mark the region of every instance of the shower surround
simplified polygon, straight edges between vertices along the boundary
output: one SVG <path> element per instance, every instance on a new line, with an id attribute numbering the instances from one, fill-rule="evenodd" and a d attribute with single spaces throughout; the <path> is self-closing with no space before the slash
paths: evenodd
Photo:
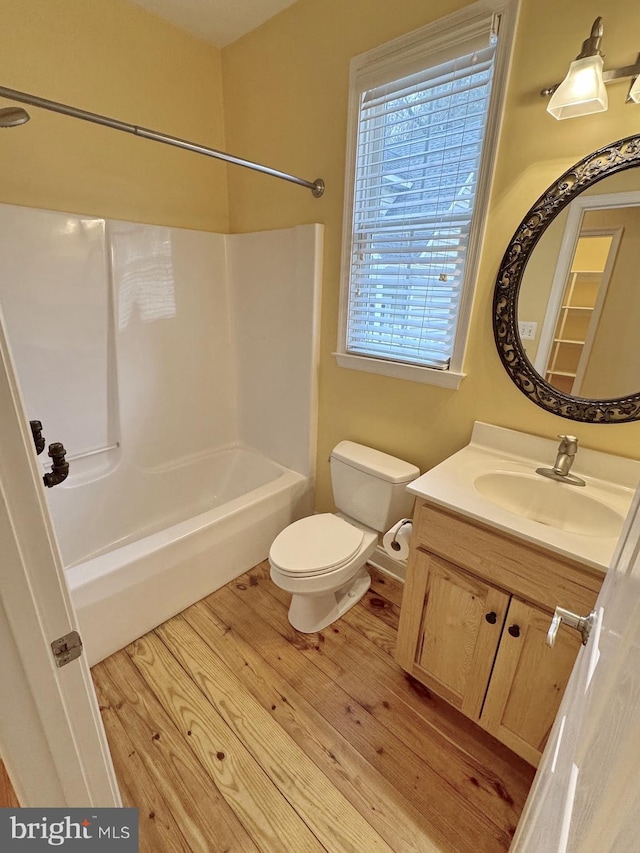
<path id="1" fill-rule="evenodd" d="M 322 227 L 313 225 L 253 234 L 223 235 L 0 205 L 0 236 L 5 264 L 0 286 L 0 302 L 28 419 L 41 420 L 47 442 L 62 441 L 72 468 L 66 482 L 46 493 L 90 665 L 95 663 L 265 558 L 272 539 L 292 520 L 311 511 L 315 460 Z"/>

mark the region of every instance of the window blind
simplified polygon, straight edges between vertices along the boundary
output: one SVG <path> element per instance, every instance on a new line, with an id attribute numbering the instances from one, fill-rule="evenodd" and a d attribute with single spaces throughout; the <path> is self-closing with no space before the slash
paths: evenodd
<path id="1" fill-rule="evenodd" d="M 491 85 L 496 42 L 487 35 L 482 47 L 461 46 L 462 55 L 398 80 L 364 91 L 360 97 L 346 340 L 347 352 L 447 370 L 452 354 Z"/>

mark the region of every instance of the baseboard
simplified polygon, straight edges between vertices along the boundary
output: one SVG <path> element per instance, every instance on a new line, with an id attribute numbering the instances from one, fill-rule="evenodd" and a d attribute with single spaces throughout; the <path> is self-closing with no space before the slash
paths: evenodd
<path id="1" fill-rule="evenodd" d="M 379 544 L 375 552 L 368 560 L 373 566 L 384 573 L 389 575 L 400 582 L 404 583 L 406 578 L 406 562 L 397 560 L 389 556 Z"/>

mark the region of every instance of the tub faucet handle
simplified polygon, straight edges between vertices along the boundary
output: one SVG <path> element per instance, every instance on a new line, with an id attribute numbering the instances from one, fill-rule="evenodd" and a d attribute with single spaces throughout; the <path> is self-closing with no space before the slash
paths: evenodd
<path id="1" fill-rule="evenodd" d="M 39 455 L 45 450 L 45 439 L 42 433 L 43 428 L 42 423 L 38 420 L 30 420 L 30 426 L 36 450 L 37 455 Z"/>

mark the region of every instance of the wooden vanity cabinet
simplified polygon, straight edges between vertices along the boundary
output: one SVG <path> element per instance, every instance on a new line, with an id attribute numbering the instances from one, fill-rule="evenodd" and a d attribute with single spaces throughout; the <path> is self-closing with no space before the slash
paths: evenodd
<path id="1" fill-rule="evenodd" d="M 578 633 L 561 625 L 554 648 L 546 646 L 546 636 L 556 604 L 583 614 L 592 610 L 603 578 L 600 573 L 429 504 L 418 501 L 400 619 L 396 657 L 403 668 L 532 764 L 537 766 L 581 642 Z"/>

